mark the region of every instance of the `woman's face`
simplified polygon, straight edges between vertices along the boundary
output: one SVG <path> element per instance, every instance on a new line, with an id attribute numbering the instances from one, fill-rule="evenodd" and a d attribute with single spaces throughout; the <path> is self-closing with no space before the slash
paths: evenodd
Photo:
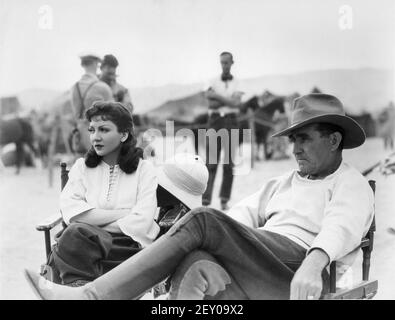
<path id="1" fill-rule="evenodd" d="M 115 123 L 109 120 L 105 120 L 100 116 L 96 116 L 91 119 L 88 130 L 89 130 L 91 143 L 94 149 L 99 156 L 106 157 L 110 160 L 114 160 L 117 161 L 121 142 L 123 142 L 127 139 L 128 135 L 127 133 L 120 133 Z M 104 159 L 107 163 L 106 159 Z"/>

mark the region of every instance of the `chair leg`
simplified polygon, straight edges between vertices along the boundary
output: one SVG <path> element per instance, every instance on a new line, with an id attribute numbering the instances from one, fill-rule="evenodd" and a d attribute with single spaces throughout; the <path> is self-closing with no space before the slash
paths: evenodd
<path id="1" fill-rule="evenodd" d="M 48 259 L 51 252 L 51 243 L 50 234 L 50 230 L 46 230 L 44 231 L 45 241 L 46 255 L 47 259 Z"/>
<path id="2" fill-rule="evenodd" d="M 336 261 L 333 261 L 330 265 L 330 293 L 336 293 Z"/>
<path id="3" fill-rule="evenodd" d="M 368 281 L 369 277 L 370 265 L 370 261 L 371 253 L 368 247 L 361 249 L 363 250 L 363 254 L 362 273 L 362 277 L 364 281 Z"/>

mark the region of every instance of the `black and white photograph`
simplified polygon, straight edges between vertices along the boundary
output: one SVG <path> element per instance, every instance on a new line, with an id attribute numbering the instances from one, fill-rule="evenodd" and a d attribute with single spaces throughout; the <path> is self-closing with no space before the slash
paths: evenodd
<path id="1" fill-rule="evenodd" d="M 154 307 L 144 310 L 152 316 L 227 315 L 248 315 L 241 300 L 395 300 L 395 2 L 391 0 L 212 0 L 66 0 L 0 0 L 0 300 L 149 300 Z M 168 304 L 170 300 L 194 300 L 194 307 Z M 205 300 L 230 301 L 215 306 L 201 304 Z"/>

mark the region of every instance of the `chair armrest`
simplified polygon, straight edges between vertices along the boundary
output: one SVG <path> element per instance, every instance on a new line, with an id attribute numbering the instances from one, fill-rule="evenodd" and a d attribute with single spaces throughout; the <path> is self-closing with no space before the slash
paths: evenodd
<path id="1" fill-rule="evenodd" d="M 55 214 L 48 217 L 40 223 L 36 225 L 36 229 L 39 231 L 46 231 L 50 230 L 60 223 L 62 220 L 60 213 L 56 214 Z"/>
<path id="2" fill-rule="evenodd" d="M 372 280 L 370 281 L 363 281 L 360 283 L 349 289 L 342 289 L 335 293 L 328 293 L 321 298 L 325 300 L 329 299 L 331 300 L 334 299 L 372 299 L 377 292 L 378 288 L 378 280 Z"/>
<path id="3" fill-rule="evenodd" d="M 361 242 L 361 243 L 360 247 L 363 248 L 369 246 L 371 242 L 370 239 L 366 238 L 363 238 Z"/>

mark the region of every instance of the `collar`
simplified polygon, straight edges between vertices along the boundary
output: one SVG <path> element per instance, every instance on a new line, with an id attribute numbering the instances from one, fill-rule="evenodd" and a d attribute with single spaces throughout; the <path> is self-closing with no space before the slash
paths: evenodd
<path id="1" fill-rule="evenodd" d="M 98 76 L 94 74 L 89 73 L 85 73 L 82 77 L 84 79 L 88 79 L 88 78 L 92 79 L 99 80 Z"/>
<path id="2" fill-rule="evenodd" d="M 230 74 L 221 74 L 221 80 L 225 82 L 228 81 L 232 81 L 233 79 L 233 75 L 229 73 Z"/>
<path id="3" fill-rule="evenodd" d="M 300 171 L 297 171 L 297 174 L 299 177 L 309 181 L 320 181 L 324 180 L 329 179 L 334 176 L 338 174 L 342 169 L 344 165 L 345 164 L 343 158 L 339 165 L 336 169 L 335 171 L 328 175 L 320 179 L 309 179 L 310 175 L 301 175 Z"/>

